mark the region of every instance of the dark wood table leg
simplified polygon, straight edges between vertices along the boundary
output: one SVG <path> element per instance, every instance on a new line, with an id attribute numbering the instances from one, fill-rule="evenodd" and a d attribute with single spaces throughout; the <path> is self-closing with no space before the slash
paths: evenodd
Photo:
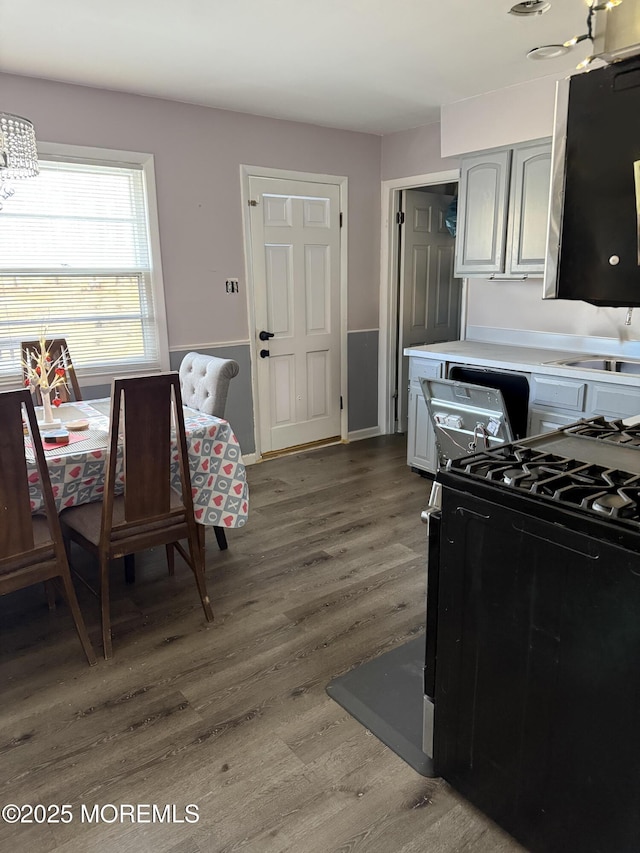
<path id="1" fill-rule="evenodd" d="M 229 547 L 226 539 L 225 531 L 222 527 L 214 526 L 214 530 L 218 546 L 220 550 L 225 550 Z"/>
<path id="2" fill-rule="evenodd" d="M 135 584 L 135 554 L 124 555 L 124 566 L 125 580 L 126 584 Z"/>

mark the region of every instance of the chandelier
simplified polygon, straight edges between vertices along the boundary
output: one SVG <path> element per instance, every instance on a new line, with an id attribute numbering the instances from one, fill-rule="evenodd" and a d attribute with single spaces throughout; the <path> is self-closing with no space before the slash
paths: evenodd
<path id="1" fill-rule="evenodd" d="M 599 3 L 594 0 L 588 0 L 588 13 L 586 23 L 586 32 L 569 39 L 560 44 L 552 44 L 535 47 L 527 53 L 527 58 L 536 60 L 553 59 L 563 55 L 576 45 L 587 40 L 594 44 L 594 33 L 593 29 L 595 12 L 608 11 L 622 4 L 623 0 L 603 0 Z M 592 61 L 598 57 L 594 55 L 586 58 L 576 66 L 577 71 L 587 67 Z M 530 4 L 525 2 L 517 5 L 524 7 Z M 511 13 L 517 8 L 513 6 Z"/>
<path id="2" fill-rule="evenodd" d="M 14 192 L 9 183 L 13 181 L 38 175 L 38 158 L 34 126 L 29 120 L 9 113 L 0 112 L 0 210 L 2 200 L 9 198 Z"/>

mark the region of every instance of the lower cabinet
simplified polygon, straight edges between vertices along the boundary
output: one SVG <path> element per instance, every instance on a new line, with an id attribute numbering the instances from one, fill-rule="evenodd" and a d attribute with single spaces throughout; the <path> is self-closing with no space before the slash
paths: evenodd
<path id="1" fill-rule="evenodd" d="M 591 411 L 603 415 L 606 419 L 619 418 L 624 418 L 634 415 L 640 414 L 640 385 L 630 386 L 595 382 L 589 384 L 588 405 Z"/>
<path id="2" fill-rule="evenodd" d="M 434 432 L 430 421 L 426 404 L 422 391 L 418 384 L 418 391 L 413 383 L 409 386 L 409 393 L 407 445 L 407 463 L 410 467 L 436 474 L 437 469 L 437 451 Z"/>
<path id="3" fill-rule="evenodd" d="M 432 379 L 441 378 L 444 363 L 429 359 L 410 357 L 408 400 L 407 457 L 407 463 L 410 467 L 433 474 L 437 473 L 438 463 L 437 450 L 434 432 L 430 421 L 426 404 L 420 383 L 420 378 L 428 378 Z"/>
<path id="4" fill-rule="evenodd" d="M 583 379 L 574 379 L 546 374 L 542 375 L 534 374 L 531 380 L 529 418 L 527 435 L 535 435 L 551 432 L 558 428 L 575 422 L 585 416 L 585 407 L 588 395 L 588 382 Z"/>
<path id="5" fill-rule="evenodd" d="M 530 388 L 527 435 L 531 436 L 550 432 L 584 418 L 600 415 L 611 420 L 640 414 L 640 385 L 626 385 L 615 382 L 594 381 L 590 378 L 574 378 L 534 373 L 529 378 Z M 438 455 L 435 437 L 420 384 L 420 378 L 441 378 L 445 376 L 445 362 L 413 356 L 410 360 L 409 377 L 407 452 L 407 464 L 412 468 L 434 474 L 438 471 Z"/>
<path id="6" fill-rule="evenodd" d="M 551 432 L 559 428 L 573 423 L 580 419 L 584 415 L 575 413 L 554 411 L 531 408 L 529 414 L 529 420 L 528 435 L 531 436 Z"/>

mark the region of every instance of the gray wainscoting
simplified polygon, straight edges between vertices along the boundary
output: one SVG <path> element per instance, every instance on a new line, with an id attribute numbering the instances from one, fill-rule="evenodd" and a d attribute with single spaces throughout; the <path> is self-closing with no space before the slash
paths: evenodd
<path id="1" fill-rule="evenodd" d="M 198 348 L 197 351 L 209 355 L 236 360 L 240 366 L 240 372 L 230 383 L 225 416 L 232 426 L 244 454 L 255 453 L 255 447 L 249 344 L 206 348 Z M 89 386 L 83 383 L 82 388 L 85 399 L 111 396 L 111 384 L 95 385 Z M 177 371 L 184 356 L 195 348 L 170 352 L 170 369 Z"/>
<path id="2" fill-rule="evenodd" d="M 350 433 L 365 429 L 376 428 L 378 421 L 378 330 L 348 332 L 348 429 Z M 250 347 L 246 344 L 201 348 L 196 351 L 209 355 L 236 360 L 240 366 L 240 372 L 230 383 L 225 416 L 232 426 L 244 454 L 255 453 L 254 421 L 251 376 Z M 83 386 L 83 393 L 86 399 L 111 396 L 111 384 Z M 170 370 L 178 370 L 183 357 L 194 348 L 170 352 Z"/>
<path id="3" fill-rule="evenodd" d="M 378 330 L 348 332 L 348 425 L 349 433 L 364 429 L 375 428 L 378 424 L 378 346 L 379 334 Z"/>
<path id="4" fill-rule="evenodd" d="M 225 412 L 225 417 L 231 425 L 237 438 L 243 454 L 255 453 L 254 421 L 253 412 L 250 354 L 249 344 L 232 345 L 207 348 L 194 348 L 170 352 L 170 368 L 177 371 L 182 360 L 187 353 L 195 350 L 204 354 L 237 361 L 240 367 L 239 373 L 230 383 Z"/>

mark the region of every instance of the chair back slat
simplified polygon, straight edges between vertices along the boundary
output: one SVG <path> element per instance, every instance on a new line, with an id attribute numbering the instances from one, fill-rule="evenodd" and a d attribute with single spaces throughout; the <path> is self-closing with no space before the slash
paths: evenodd
<path id="1" fill-rule="evenodd" d="M 82 396 L 77 377 L 65 338 L 46 339 L 45 345 L 51 356 L 52 363 L 56 363 L 60 360 L 66 371 L 66 384 L 60 384 L 56 390 L 61 402 L 69 402 L 73 400 L 81 400 Z M 39 340 L 21 341 L 22 358 L 23 362 L 27 361 L 34 362 L 34 354 L 39 354 L 41 344 Z M 35 388 L 34 391 L 37 405 L 42 405 L 42 399 L 39 388 Z M 23 366 L 23 375 L 26 379 L 26 374 Z M 49 379 L 53 380 L 53 370 Z"/>
<path id="2" fill-rule="evenodd" d="M 0 595 L 8 594 L 40 582 L 57 579 L 70 608 L 77 631 L 89 663 L 96 664 L 96 658 L 81 614 L 72 582 L 42 443 L 36 419 L 33 401 L 30 392 L 26 389 L 0 393 Z M 34 536 L 34 520 L 31 514 L 28 472 L 26 457 L 22 416 L 23 410 L 26 414 L 26 421 L 43 497 L 46 517 L 46 526 L 40 517 L 37 522 L 37 535 Z"/>
<path id="3" fill-rule="evenodd" d="M 161 374 L 153 376 L 136 377 L 114 381 L 114 416 L 112 430 L 124 419 L 124 442 L 123 446 L 125 483 L 124 502 L 125 521 L 130 524 L 169 515 L 171 500 L 171 449 L 173 401 L 176 387 L 179 395 L 179 380 L 177 374 Z M 115 488 L 115 482 L 110 482 L 107 487 L 112 493 Z M 115 477 L 115 467 L 109 471 L 111 478 Z"/>
<path id="4" fill-rule="evenodd" d="M 34 543 L 26 462 L 22 414 L 22 402 L 31 398 L 27 390 L 0 393 L 0 559 L 20 554 L 34 547 Z"/>

